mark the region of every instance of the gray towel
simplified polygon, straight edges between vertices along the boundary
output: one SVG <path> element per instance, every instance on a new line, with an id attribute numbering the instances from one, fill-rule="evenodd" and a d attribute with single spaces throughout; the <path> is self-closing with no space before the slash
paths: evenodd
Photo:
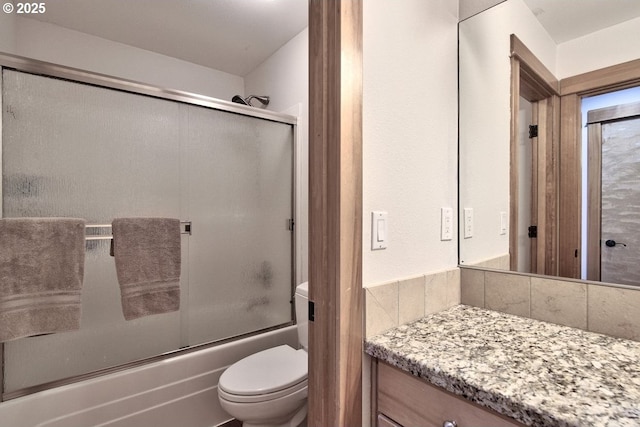
<path id="1" fill-rule="evenodd" d="M 85 223 L 84 219 L 66 218 L 0 218 L 0 342 L 11 340 L 27 336 L 75 330 L 80 327 L 81 304 L 81 293 L 84 271 L 85 243 Z"/>
<path id="2" fill-rule="evenodd" d="M 163 218 L 115 218 L 112 223 L 114 253 L 117 275 L 120 286 L 123 311 L 125 319 L 129 320 L 149 315 L 171 312 L 179 310 L 180 300 L 179 284 L 181 268 L 180 223 L 179 219 Z"/>

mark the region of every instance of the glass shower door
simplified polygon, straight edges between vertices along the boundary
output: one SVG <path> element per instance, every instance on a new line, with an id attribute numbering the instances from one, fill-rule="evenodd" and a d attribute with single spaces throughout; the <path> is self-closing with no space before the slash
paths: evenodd
<path id="1" fill-rule="evenodd" d="M 180 157 L 179 131 L 174 122 L 181 106 L 177 103 L 13 71 L 5 70 L 3 74 L 3 100 L 2 145 L 3 157 L 3 217 L 48 217 L 63 216 L 85 218 L 88 224 L 110 224 L 114 217 L 148 215 L 178 217 L 180 213 L 180 166 L 176 159 Z M 31 386 L 129 362 L 178 348 L 180 344 L 180 317 L 178 312 L 126 322 L 121 310 L 119 289 L 113 259 L 109 254 L 109 241 L 87 241 L 82 299 L 81 328 L 77 331 L 19 339 L 4 344 L 5 393 Z"/>
<path id="2" fill-rule="evenodd" d="M 125 321 L 122 313 L 119 288 L 108 240 L 87 241 L 80 330 L 11 341 L 4 344 L 4 393 L 12 393 L 29 387 L 143 359 L 193 345 L 211 342 L 290 323 L 292 319 L 292 232 L 286 222 L 293 217 L 293 125 L 125 92 L 3 69 L 2 161 L 2 208 L 4 217 L 68 216 L 85 218 L 88 224 L 110 224 L 115 217 L 141 216 L 172 217 L 191 221 L 192 235 L 182 235 L 181 311 Z"/>
<path id="3" fill-rule="evenodd" d="M 292 127 L 284 124 L 191 106 L 188 110 L 188 141 L 185 154 L 188 160 L 188 209 L 194 225 L 194 232 L 189 241 L 189 280 L 188 345 L 212 339 L 221 339 L 285 323 L 291 320 L 292 270 L 292 233 L 287 227 L 287 220 L 292 218 L 293 158 Z"/>

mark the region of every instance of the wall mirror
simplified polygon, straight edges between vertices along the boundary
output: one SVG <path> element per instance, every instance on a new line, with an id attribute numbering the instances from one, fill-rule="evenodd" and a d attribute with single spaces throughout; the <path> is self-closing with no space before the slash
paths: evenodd
<path id="1" fill-rule="evenodd" d="M 588 1 L 506 0 L 461 22 L 459 26 L 460 178 L 459 246 L 461 266 L 474 266 L 624 284 L 640 284 L 636 278 L 638 267 L 632 263 L 620 264 L 625 255 L 640 246 L 634 240 L 638 205 L 629 191 L 640 186 L 634 183 L 640 160 L 631 160 L 638 137 L 625 123 L 623 131 L 632 135 L 628 151 L 608 159 L 607 147 L 621 147 L 607 129 L 609 123 L 622 122 L 623 117 L 610 111 L 630 111 L 625 117 L 638 118 L 632 103 L 640 101 L 640 46 L 638 42 L 640 23 L 640 3 L 629 1 Z M 626 210 L 612 227 L 606 226 L 605 213 L 613 200 L 622 200 Z M 614 170 L 623 171 L 612 190 L 607 190 L 608 180 Z M 624 277 L 608 274 L 605 269 L 628 272 Z M 589 137 L 588 127 L 599 134 Z M 593 117 L 609 117 L 602 121 Z M 612 259 L 612 267 L 604 267 Z"/>

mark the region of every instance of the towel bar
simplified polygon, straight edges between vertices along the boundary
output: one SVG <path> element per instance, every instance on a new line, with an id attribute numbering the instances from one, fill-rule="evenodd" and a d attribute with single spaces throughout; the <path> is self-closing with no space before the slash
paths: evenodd
<path id="1" fill-rule="evenodd" d="M 99 240 L 110 240 L 114 237 L 111 235 L 87 235 L 85 239 L 88 241 Z M 180 234 L 185 234 L 192 235 L 192 221 L 180 221 L 180 225 L 184 225 L 184 229 Z M 88 224 L 84 227 L 87 229 L 110 228 L 112 227 L 111 224 Z"/>

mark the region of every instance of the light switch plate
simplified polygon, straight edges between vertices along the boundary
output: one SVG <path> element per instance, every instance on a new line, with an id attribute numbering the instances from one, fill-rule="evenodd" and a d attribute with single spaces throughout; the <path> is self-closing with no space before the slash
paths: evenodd
<path id="1" fill-rule="evenodd" d="M 464 237 L 465 239 L 473 237 L 473 224 L 474 220 L 473 219 L 473 209 L 471 208 L 464 208 L 464 216 L 463 214 L 464 220 Z"/>
<path id="2" fill-rule="evenodd" d="M 508 221 L 507 212 L 500 212 L 500 235 L 505 235 L 507 231 L 508 223 Z"/>
<path id="3" fill-rule="evenodd" d="M 452 240 L 453 234 L 453 209 L 449 207 L 442 207 L 441 210 L 441 241 L 447 241 Z"/>
<path id="4" fill-rule="evenodd" d="M 383 211 L 372 211 L 371 232 L 371 250 L 377 250 L 386 249 L 388 242 L 388 213 Z"/>

